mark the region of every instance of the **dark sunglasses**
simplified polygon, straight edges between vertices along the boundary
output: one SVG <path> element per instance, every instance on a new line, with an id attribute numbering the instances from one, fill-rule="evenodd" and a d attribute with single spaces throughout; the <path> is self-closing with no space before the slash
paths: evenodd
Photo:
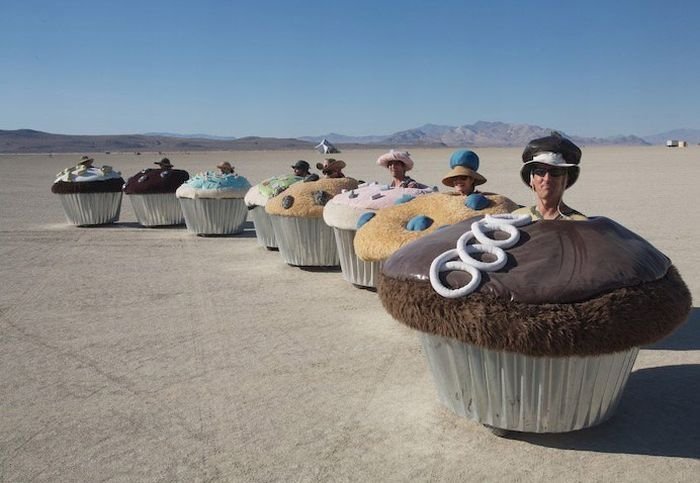
<path id="1" fill-rule="evenodd" d="M 567 173 L 567 169 L 559 167 L 537 167 L 532 169 L 533 174 L 539 177 L 544 177 L 548 172 L 551 177 L 558 177 L 562 176 Z"/>

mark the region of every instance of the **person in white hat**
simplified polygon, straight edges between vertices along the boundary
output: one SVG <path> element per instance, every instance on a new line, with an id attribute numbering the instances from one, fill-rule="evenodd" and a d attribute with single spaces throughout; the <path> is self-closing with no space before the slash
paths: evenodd
<path id="1" fill-rule="evenodd" d="M 413 168 L 414 163 L 408 152 L 395 151 L 393 149 L 384 154 L 377 159 L 377 164 L 387 168 L 391 174 L 392 180 L 390 187 L 413 188 L 419 188 L 424 187 L 405 173 Z"/>
<path id="2" fill-rule="evenodd" d="M 571 141 L 555 131 L 552 135 L 530 141 L 523 152 L 522 157 L 523 165 L 520 172 L 522 181 L 533 190 L 535 197 L 535 205 L 514 210 L 513 214 L 530 214 L 533 220 L 587 220 L 586 216 L 566 205 L 563 200 L 564 191 L 573 185 L 578 180 L 581 155 L 581 149 Z"/>

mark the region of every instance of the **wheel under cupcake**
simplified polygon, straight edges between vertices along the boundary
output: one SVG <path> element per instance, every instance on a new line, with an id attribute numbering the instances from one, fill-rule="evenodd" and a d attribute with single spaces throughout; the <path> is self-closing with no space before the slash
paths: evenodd
<path id="1" fill-rule="evenodd" d="M 671 261 L 648 242 L 610 219 L 599 217 L 584 221 L 543 221 L 517 226 L 514 218 L 477 217 L 437 231 L 399 250 L 384 263 L 377 288 L 384 307 L 397 321 L 418 330 L 440 401 L 453 412 L 482 424 L 501 436 L 510 431 L 545 433 L 574 431 L 599 424 L 611 417 L 620 400 L 640 346 L 661 340 L 686 320 L 691 306 L 691 294 Z"/>

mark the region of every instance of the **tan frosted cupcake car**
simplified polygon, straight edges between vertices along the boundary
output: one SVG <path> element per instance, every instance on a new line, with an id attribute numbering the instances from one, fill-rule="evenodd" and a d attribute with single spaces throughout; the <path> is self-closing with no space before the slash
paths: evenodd
<path id="1" fill-rule="evenodd" d="M 354 248 L 359 258 L 366 261 L 378 261 L 385 260 L 400 248 L 410 242 L 435 231 L 440 227 L 453 224 L 477 215 L 509 213 L 519 206 L 508 198 L 498 194 L 482 193 L 489 200 L 489 204 L 486 208 L 476 211 L 464 205 L 466 196 L 448 193 L 435 193 L 421 196 L 409 202 L 381 210 L 357 231 L 354 241 Z M 407 225 L 413 218 L 423 216 L 433 221 L 427 228 L 417 231 L 407 230 Z"/>

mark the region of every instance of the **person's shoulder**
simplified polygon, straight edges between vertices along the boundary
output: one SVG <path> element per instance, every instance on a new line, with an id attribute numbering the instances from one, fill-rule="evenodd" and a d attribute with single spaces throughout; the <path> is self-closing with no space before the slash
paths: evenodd
<path id="1" fill-rule="evenodd" d="M 531 216 L 534 212 L 534 207 L 529 207 L 525 206 L 517 209 L 511 212 L 513 214 L 519 215 L 524 214 L 531 214 Z"/>
<path id="2" fill-rule="evenodd" d="M 576 210 L 567 206 L 567 207 L 560 212 L 568 219 L 580 221 L 584 220 L 588 220 L 588 217 Z"/>

